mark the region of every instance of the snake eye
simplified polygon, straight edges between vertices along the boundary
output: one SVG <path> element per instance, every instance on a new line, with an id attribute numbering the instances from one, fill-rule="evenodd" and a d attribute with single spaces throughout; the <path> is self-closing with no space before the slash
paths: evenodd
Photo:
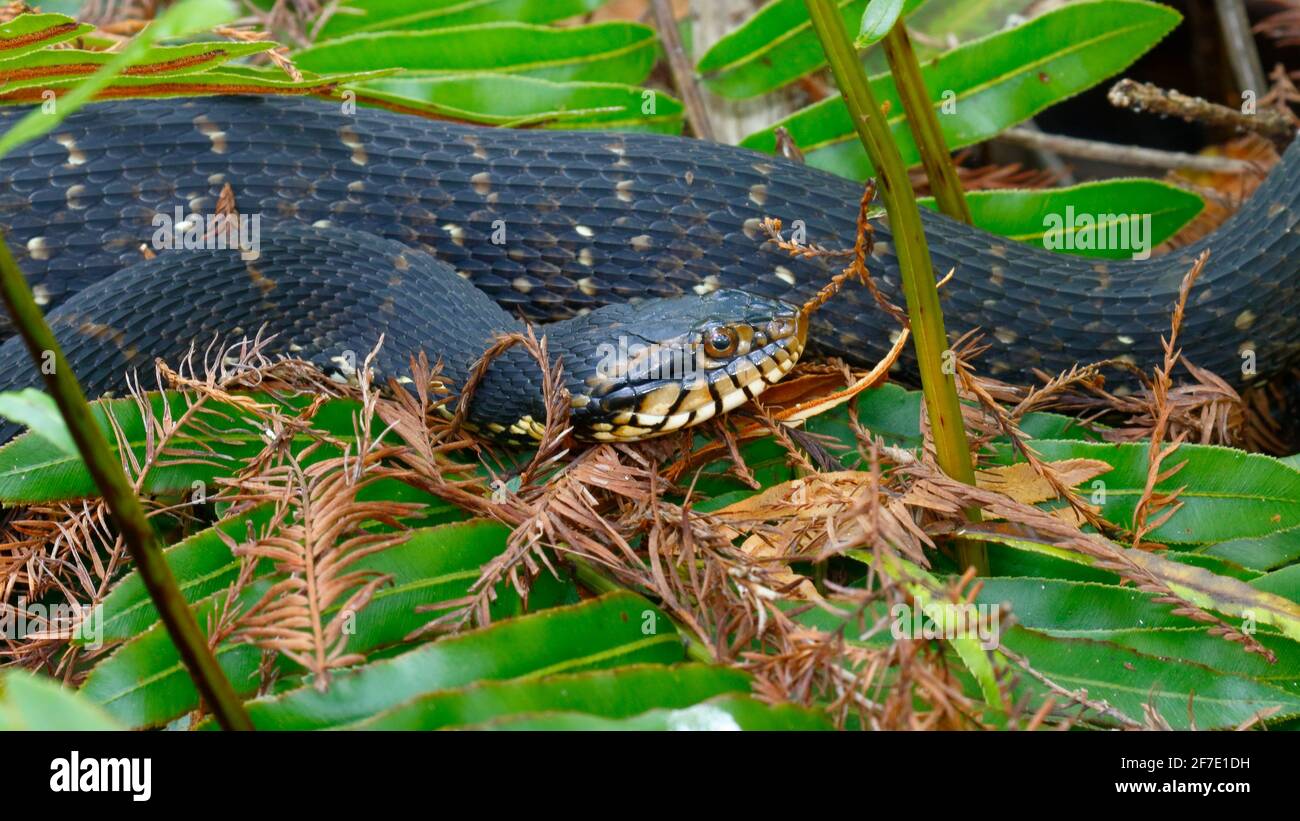
<path id="1" fill-rule="evenodd" d="M 711 357 L 719 358 L 731 355 L 737 347 L 737 335 L 733 329 L 723 326 L 716 326 L 705 330 L 703 338 L 705 352 Z"/>

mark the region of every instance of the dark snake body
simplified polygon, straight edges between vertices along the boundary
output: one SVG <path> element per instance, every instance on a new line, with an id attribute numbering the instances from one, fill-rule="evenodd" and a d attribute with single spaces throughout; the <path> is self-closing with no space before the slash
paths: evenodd
<path id="1" fill-rule="evenodd" d="M 239 212 L 268 222 L 331 223 L 432 252 L 510 313 L 541 321 L 563 318 L 609 303 L 730 288 L 799 303 L 818 291 L 842 262 L 793 259 L 764 241 L 757 224 L 765 215 L 805 224 L 808 242 L 840 247 L 852 244 L 861 189 L 856 183 L 781 159 L 697 140 L 641 134 L 491 129 L 450 124 L 364 108 L 345 114 L 337 103 L 270 97 L 112 102 L 89 106 L 0 162 L 0 221 L 39 300 L 50 309 L 80 290 L 141 259 L 158 213 L 213 213 L 223 184 L 232 186 Z M 956 270 L 941 294 L 950 335 L 980 327 L 993 347 L 983 360 L 985 370 L 1005 379 L 1025 379 L 1034 367 L 1054 373 L 1078 363 L 1121 355 L 1147 367 L 1157 362 L 1180 282 L 1201 248 L 1214 252 L 1194 292 L 1180 343 L 1190 360 L 1241 384 L 1243 350 L 1253 351 L 1260 377 L 1278 372 L 1298 362 L 1300 148 L 1294 146 L 1245 208 L 1214 234 L 1172 254 L 1143 261 L 1104 261 L 1064 255 L 1012 241 L 923 210 L 936 271 Z M 873 362 L 888 348 L 894 322 L 877 308 L 865 288 L 853 284 L 817 313 L 809 337 L 818 348 L 861 364 Z M 195 298 L 157 322 L 156 333 L 199 339 L 206 314 L 232 307 L 196 289 Z M 888 226 L 879 227 L 873 269 L 880 284 L 899 303 L 897 263 Z M 0 129 L 9 127 L 25 110 L 0 108 Z M 392 315 L 373 312 L 381 329 Z"/>

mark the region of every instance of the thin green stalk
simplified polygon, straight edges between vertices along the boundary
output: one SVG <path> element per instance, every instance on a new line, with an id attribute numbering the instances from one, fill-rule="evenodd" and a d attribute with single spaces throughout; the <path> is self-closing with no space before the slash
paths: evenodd
<path id="1" fill-rule="evenodd" d="M 198 690 L 223 728 L 249 730 L 254 729 L 234 690 L 215 659 L 166 562 L 141 503 L 119 462 L 95 423 L 90 406 L 70 366 L 44 318 L 0 230 L 0 295 L 61 413 L 80 454 L 105 501 L 151 597 Z M 52 353 L 55 364 L 51 372 L 41 366 L 47 352 Z"/>
<path id="2" fill-rule="evenodd" d="M 953 374 L 944 371 L 943 359 L 948 343 L 938 296 L 932 261 L 903 160 L 864 74 L 835 4 L 829 0 L 804 0 L 860 139 L 878 173 L 878 188 L 889 215 L 925 400 L 935 444 L 938 464 L 950 477 L 972 485 L 976 484 Z M 987 573 L 987 557 L 984 545 L 958 540 L 958 560 L 982 574 Z M 971 510 L 967 515 L 977 520 L 979 511 Z"/>
<path id="3" fill-rule="evenodd" d="M 932 102 L 922 76 L 920 65 L 901 17 L 886 35 L 882 42 L 908 122 L 919 149 L 936 202 L 942 212 L 969 225 L 974 221 L 954 166 Z"/>

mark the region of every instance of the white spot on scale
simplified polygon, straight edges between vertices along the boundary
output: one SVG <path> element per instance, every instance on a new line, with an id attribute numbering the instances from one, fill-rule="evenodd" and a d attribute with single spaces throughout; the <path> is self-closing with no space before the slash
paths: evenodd
<path id="1" fill-rule="evenodd" d="M 191 121 L 198 131 L 208 137 L 211 143 L 210 149 L 213 153 L 220 154 L 226 153 L 227 145 L 225 132 L 216 124 L 203 115 L 198 115 Z"/>
<path id="2" fill-rule="evenodd" d="M 793 272 L 787 267 L 783 265 L 778 265 L 775 269 L 775 275 L 779 279 L 787 284 L 792 286 L 796 284 L 796 278 Z"/>
<path id="3" fill-rule="evenodd" d="M 26 244 L 27 250 L 32 259 L 41 260 L 48 260 L 50 257 L 50 252 L 44 236 L 39 236 L 31 238 Z"/>
<path id="4" fill-rule="evenodd" d="M 695 293 L 702 296 L 713 292 L 719 289 L 720 285 L 720 279 L 715 275 L 708 275 L 699 283 L 692 287 Z"/>
<path id="5" fill-rule="evenodd" d="M 585 238 L 590 238 L 594 236 L 594 230 L 587 226 L 583 225 L 575 225 L 574 229 L 576 233 Z"/>
<path id="6" fill-rule="evenodd" d="M 67 165 L 76 166 L 86 163 L 86 156 L 77 146 L 75 140 L 71 134 L 60 134 L 55 137 L 55 141 L 62 146 L 68 151 L 68 155 Z"/>
<path id="7" fill-rule="evenodd" d="M 330 361 L 334 362 L 339 368 L 340 373 L 349 376 L 355 374 L 355 366 L 350 357 L 339 355 L 331 357 Z"/>
<path id="8" fill-rule="evenodd" d="M 342 144 L 351 150 L 351 161 L 355 164 L 363 166 L 367 164 L 368 160 L 368 156 L 363 143 L 360 137 L 355 131 L 350 128 L 345 126 L 339 130 L 339 137 Z"/>

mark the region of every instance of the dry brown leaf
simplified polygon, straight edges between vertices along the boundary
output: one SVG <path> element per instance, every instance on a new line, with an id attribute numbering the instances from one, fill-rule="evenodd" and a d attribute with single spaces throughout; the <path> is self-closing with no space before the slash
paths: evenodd
<path id="1" fill-rule="evenodd" d="M 976 471 L 977 486 L 998 491 L 1019 502 L 1026 504 L 1035 504 L 1059 497 L 1056 487 L 1046 479 L 1029 462 L 1019 462 L 1011 465 L 999 466 Z M 1043 463 L 1055 473 L 1061 485 L 1072 488 L 1112 469 L 1108 463 L 1098 460 L 1080 458 Z"/>

